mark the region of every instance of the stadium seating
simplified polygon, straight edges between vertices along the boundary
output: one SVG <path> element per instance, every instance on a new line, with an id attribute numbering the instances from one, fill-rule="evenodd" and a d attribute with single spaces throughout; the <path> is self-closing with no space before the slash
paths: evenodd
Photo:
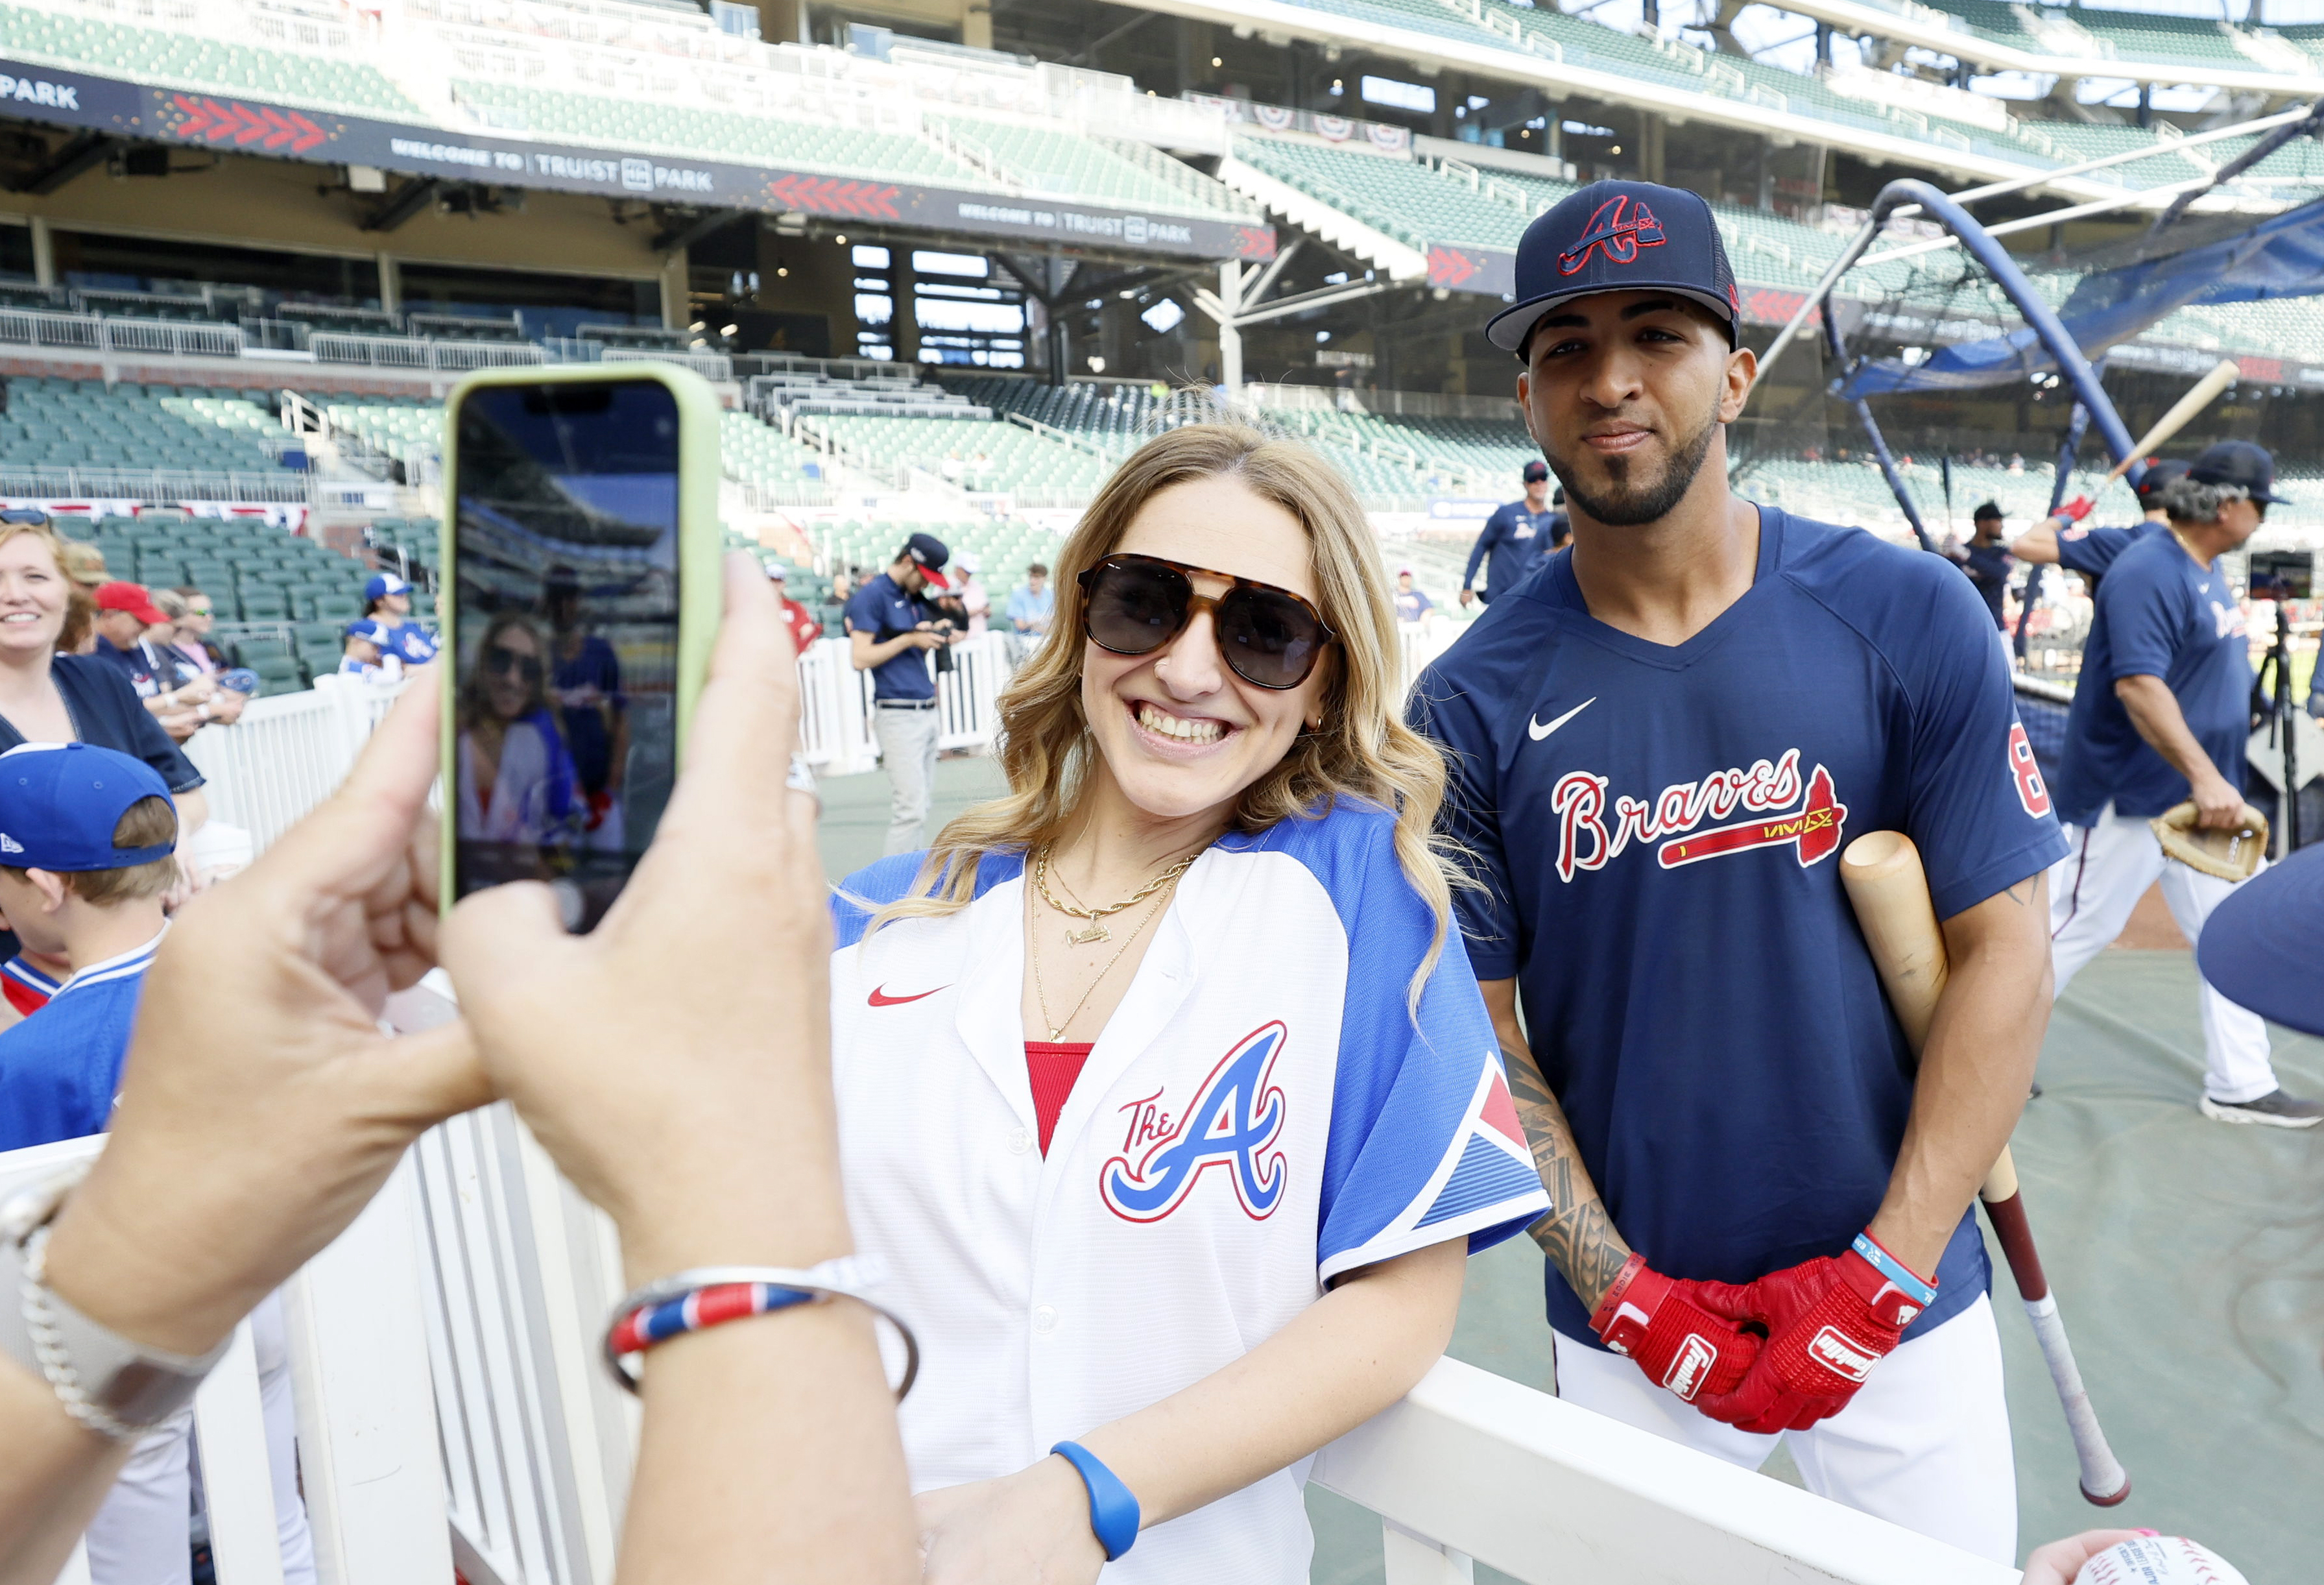
<path id="1" fill-rule="evenodd" d="M 2091 35 L 2113 45 L 2117 59 L 2190 63 L 2246 70 L 2255 67 L 2252 60 L 2236 47 L 2224 23 L 2217 19 L 2146 12 L 2116 11 L 2078 5 L 2072 10 L 2072 20 Z"/>
<path id="2" fill-rule="evenodd" d="M 374 67 L 332 56 L 302 54 L 226 42 L 213 37 L 112 23 L 24 6 L 0 5 L 0 42 L 11 54 L 69 63 L 103 73 L 339 110 L 373 113 L 411 120 L 425 119 L 419 107 Z"/>
<path id="3" fill-rule="evenodd" d="M 820 478 L 824 456 L 749 413 L 729 410 L 722 414 L 722 467 L 730 477 L 781 492 L 780 498 L 805 505 L 828 500 L 828 490 Z"/>
<path id="4" fill-rule="evenodd" d="M 994 184 L 926 140 L 803 119 L 795 120 L 475 80 L 455 80 L 453 92 L 466 103 L 512 113 L 535 133 L 615 141 L 646 148 L 687 152 L 718 159 L 754 162 L 894 181 L 926 181 L 988 189 Z"/>
<path id="5" fill-rule="evenodd" d="M 281 437 L 270 392 L 224 392 L 122 383 L 108 389 L 102 381 L 34 375 L 10 378 L 7 410 L 0 418 L 0 467 L 153 468 L 198 472 L 275 472 L 280 465 L 261 437 Z"/>
<path id="6" fill-rule="evenodd" d="M 1110 471 L 1106 459 L 1017 426 L 952 419 L 872 417 L 851 413 L 803 416 L 799 423 L 831 438 L 849 458 L 892 477 L 909 467 L 948 477 L 965 489 L 1064 499 L 1087 500 Z"/>
<path id="7" fill-rule="evenodd" d="M 1216 183 L 1178 183 L 1162 179 L 1097 140 L 1076 135 L 1063 129 L 956 116 L 928 116 L 928 123 L 946 129 L 988 152 L 995 164 L 1031 193 L 1144 209 L 1244 216 L 1250 209 Z"/>

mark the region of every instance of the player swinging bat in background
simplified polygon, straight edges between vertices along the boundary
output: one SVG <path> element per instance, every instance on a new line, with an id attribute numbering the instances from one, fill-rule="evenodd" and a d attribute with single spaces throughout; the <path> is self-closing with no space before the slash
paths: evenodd
<path id="1" fill-rule="evenodd" d="M 1725 429 L 1748 400 L 1757 364 L 1738 343 L 1731 274 L 1704 201 L 1666 187 L 1611 181 L 1587 188 L 1532 224 L 1517 255 L 1518 299 L 1487 331 L 1520 359 L 1519 406 L 1567 496 L 1574 542 L 1484 616 L 1416 684 L 1413 718 L 1446 747 L 1452 773 L 1443 820 L 1481 885 L 1455 895 L 1536 1160 L 1556 1210 L 1531 1230 L 1542 1247 L 1562 1397 L 1751 1468 L 1784 1436 L 1810 1489 L 2002 1562 L 2015 1559 L 2015 1482 L 1985 1246 L 1970 1209 L 2024 1101 L 2048 1011 L 2044 870 L 2065 850 L 2016 714 L 2005 661 L 1978 595 L 1941 559 L 1737 499 L 1729 490 Z M 1880 828 L 1907 832 L 1923 854 L 1952 969 L 1917 1065 L 1851 913 L 1837 860 L 1848 837 Z"/>

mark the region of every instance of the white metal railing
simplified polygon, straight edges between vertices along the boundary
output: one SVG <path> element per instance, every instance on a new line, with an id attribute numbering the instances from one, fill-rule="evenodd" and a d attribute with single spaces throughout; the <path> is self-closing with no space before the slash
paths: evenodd
<path id="1" fill-rule="evenodd" d="M 245 342 L 239 326 L 212 323 L 107 317 L 34 310 L 0 309 L 0 342 L 25 345 L 141 355 L 239 357 Z"/>
<path id="2" fill-rule="evenodd" d="M 287 472 L 265 473 L 14 464 L 0 464 L 0 496 L 61 500 L 86 499 L 121 500 L 159 504 L 194 500 L 284 504 L 307 503 L 312 498 L 313 487 L 309 476 Z"/>
<path id="3" fill-rule="evenodd" d="M 491 367 L 538 365 L 547 362 L 547 349 L 530 342 L 438 341 L 393 337 L 376 337 L 335 332 L 317 332 L 309 338 L 309 348 L 318 362 L 456 373 Z"/>
<path id="4" fill-rule="evenodd" d="M 733 360 L 726 355 L 701 351 L 609 347 L 604 348 L 598 362 L 610 363 L 662 362 L 684 366 L 715 383 L 728 383 L 735 379 Z"/>

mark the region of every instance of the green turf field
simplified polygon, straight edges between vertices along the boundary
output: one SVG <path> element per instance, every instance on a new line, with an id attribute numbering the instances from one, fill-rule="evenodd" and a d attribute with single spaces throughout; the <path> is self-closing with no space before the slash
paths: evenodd
<path id="1" fill-rule="evenodd" d="M 2030 1214 L 2095 1404 L 2135 1484 L 2131 1500 L 2109 1513 L 2087 1506 L 2077 1495 L 2076 1465 L 2051 1386 L 1997 1249 L 1997 1292 L 2018 1463 L 2022 1542 L 2026 1545 L 2101 1523 L 2196 1535 L 2238 1565 L 2253 1585 L 2314 1585 L 2324 1533 L 2324 1129 L 2302 1135 L 2214 1125 L 2195 1112 L 2202 1052 L 2192 965 L 2188 953 L 2116 950 L 2103 955 L 2069 990 L 2054 1015 L 2042 1060 L 2043 1098 L 2031 1104 L 2014 1141 Z M 1552 1386 L 1549 1341 L 1540 1318 L 1540 1256 L 1519 1239 L 1472 1260 L 1453 1356 L 1538 1388 Z M 1311 1488 L 1318 1585 L 1360 1585 L 1380 1579 L 1380 1534 L 1373 1515 Z M 886 824 L 886 781 L 876 774 L 826 782 L 824 854 L 835 877 L 877 856 Z M 2324 1096 L 2324 1043 L 2276 1031 L 2279 1074 L 2296 1093 Z M 999 787 L 990 761 L 960 758 L 938 765 L 938 818 Z M 1766 1472 L 1790 1479 L 1789 1458 L 1779 1451 Z M 1619 1585 L 1577 1572 L 1577 1585 Z M 1480 1566 L 1480 1581 L 1504 1578 Z"/>

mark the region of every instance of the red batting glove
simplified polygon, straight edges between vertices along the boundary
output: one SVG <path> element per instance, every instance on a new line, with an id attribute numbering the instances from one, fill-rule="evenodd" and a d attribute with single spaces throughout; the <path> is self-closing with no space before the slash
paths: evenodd
<path id="1" fill-rule="evenodd" d="M 1759 1338 L 1713 1314 L 1689 1296 L 1693 1284 L 1672 1279 L 1647 1267 L 1644 1256 L 1634 1253 L 1606 1293 L 1591 1321 L 1592 1330 L 1612 1351 L 1632 1358 L 1651 1380 L 1692 1404 L 1702 1394 L 1723 1395 L 1734 1391 L 1761 1349 Z"/>
<path id="2" fill-rule="evenodd" d="M 1699 1285 L 1696 1295 L 1706 1307 L 1737 1324 L 1756 1321 L 1766 1326 L 1769 1337 L 1741 1384 L 1729 1395 L 1707 1395 L 1696 1403 L 1701 1412 L 1756 1434 L 1805 1428 L 1844 1409 L 1878 1360 L 1896 1347 L 1904 1330 L 1934 1297 L 1935 1284 L 1911 1272 L 1866 1233 L 1839 1257 L 1820 1257 L 1769 1274 L 1747 1286 Z"/>
<path id="3" fill-rule="evenodd" d="M 2061 505 L 2051 514 L 2055 519 L 2069 522 L 2079 522 L 2092 510 L 2094 503 L 2086 496 L 2079 496 Z"/>

